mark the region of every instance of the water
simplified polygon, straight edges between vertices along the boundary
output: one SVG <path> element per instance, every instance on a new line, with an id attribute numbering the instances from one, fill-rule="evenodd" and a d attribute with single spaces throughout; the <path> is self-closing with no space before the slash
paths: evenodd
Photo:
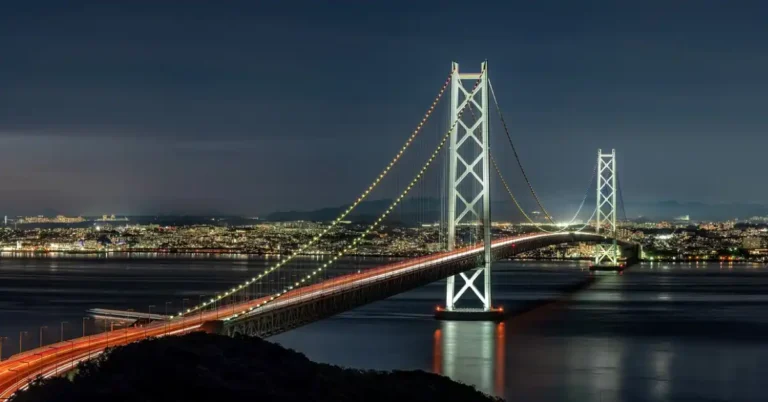
<path id="1" fill-rule="evenodd" d="M 756 264 L 644 264 L 619 275 L 602 276 L 590 287 L 566 297 L 559 289 L 588 277 L 585 264 L 565 262 L 504 262 L 494 265 L 494 300 L 509 310 L 519 310 L 539 300 L 555 298 L 562 300 L 515 317 L 502 324 L 441 322 L 432 319 L 432 311 L 444 297 L 443 283 L 437 283 L 271 338 L 285 346 L 301 351 L 316 361 L 352 367 L 374 369 L 418 369 L 441 373 L 512 401 L 765 401 L 762 378 L 768 367 L 768 267 Z M 23 342 L 37 342 L 38 326 L 47 325 L 46 340 L 58 339 L 61 319 L 74 323 L 65 325 L 66 337 L 79 333 L 84 309 L 92 307 L 141 308 L 152 303 L 161 309 L 165 300 L 176 303 L 227 287 L 263 269 L 266 260 L 257 258 L 205 258 L 188 260 L 0 260 L 0 336 L 7 336 L 5 356 L 18 344 L 18 331 L 29 331 Z M 383 262 L 379 259 L 345 260 L 346 269 L 355 269 Z"/>

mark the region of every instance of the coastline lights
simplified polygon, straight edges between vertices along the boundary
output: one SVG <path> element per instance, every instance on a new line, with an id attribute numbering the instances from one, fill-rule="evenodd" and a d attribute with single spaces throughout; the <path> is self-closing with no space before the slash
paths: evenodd
<path id="1" fill-rule="evenodd" d="M 327 227 L 318 235 L 314 237 L 307 243 L 272 267 L 265 270 L 260 274 L 246 282 L 240 288 L 251 284 L 264 277 L 289 262 L 315 243 L 336 226 L 364 200 L 377 186 L 399 160 L 418 135 L 428 119 L 430 118 L 448 86 L 451 81 L 454 72 L 453 68 L 429 108 L 410 136 L 392 160 L 365 191 L 340 215 Z M 190 312 L 194 312 L 211 304 L 213 301 L 192 307 Z M 228 295 L 216 295 L 216 300 L 220 300 Z"/>

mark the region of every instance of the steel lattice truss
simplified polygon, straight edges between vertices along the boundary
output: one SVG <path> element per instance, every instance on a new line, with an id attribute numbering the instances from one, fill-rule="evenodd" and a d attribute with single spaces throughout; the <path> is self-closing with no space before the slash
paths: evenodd
<path id="1" fill-rule="evenodd" d="M 602 231 L 613 240 L 610 244 L 599 244 L 596 251 L 595 260 L 595 265 L 604 264 L 618 264 L 619 253 L 619 249 L 616 243 L 617 227 L 616 221 L 617 213 L 617 192 L 616 168 L 615 149 L 608 153 L 603 153 L 599 148 L 598 153 L 597 178 L 596 231 L 598 234 Z"/>
<path id="2" fill-rule="evenodd" d="M 463 272 L 458 275 L 465 283 L 457 292 L 455 288 L 455 275 L 447 279 L 446 310 L 455 310 L 457 302 L 468 293 L 474 294 L 481 302 L 485 311 L 491 309 L 491 282 L 490 187 L 490 178 L 488 110 L 489 103 L 487 63 L 483 62 L 480 73 L 460 73 L 458 63 L 453 63 L 453 77 L 451 83 L 451 121 L 459 121 L 451 133 L 449 154 L 448 213 L 448 250 L 454 250 L 456 240 L 456 227 L 460 224 L 482 224 L 485 251 L 478 267 L 474 271 Z M 463 121 L 460 117 L 465 105 L 473 110 L 474 120 L 471 124 Z M 465 80 L 472 80 L 478 84 L 469 92 L 461 82 Z M 484 284 L 482 291 L 473 283 L 482 275 Z"/>

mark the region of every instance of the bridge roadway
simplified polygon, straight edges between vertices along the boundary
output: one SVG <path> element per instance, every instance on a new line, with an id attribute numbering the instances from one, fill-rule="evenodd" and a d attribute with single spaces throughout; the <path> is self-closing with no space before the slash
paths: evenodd
<path id="1" fill-rule="evenodd" d="M 256 299 L 212 311 L 198 313 L 168 321 L 154 322 L 141 327 L 131 327 L 78 338 L 30 350 L 14 356 L 0 363 L 0 401 L 5 400 L 18 390 L 26 387 L 28 381 L 37 376 L 49 377 L 71 370 L 80 362 L 97 356 L 109 347 L 119 346 L 153 337 L 159 337 L 203 330 L 204 324 L 210 322 L 224 323 L 218 330 L 231 335 L 242 333 L 253 335 L 269 336 L 355 306 L 363 304 L 422 285 L 424 280 L 434 281 L 465 270 L 468 263 L 473 265 L 482 253 L 482 246 L 472 246 L 451 251 L 407 260 L 327 280 L 317 284 L 294 289 L 260 308 L 254 308 L 271 297 Z M 527 235 L 498 239 L 493 242 L 494 257 L 498 258 L 547 245 L 579 241 L 601 241 L 603 236 L 579 232 Z M 350 291 L 368 291 L 373 284 L 386 292 L 372 292 L 373 297 L 354 298 L 352 303 L 334 303 L 331 309 L 310 308 L 315 314 L 303 315 L 296 319 L 281 322 L 278 318 L 298 309 L 316 306 L 324 299 L 347 299 Z M 403 283 L 400 279 L 430 271 L 440 272 L 436 275 L 420 275 L 421 281 L 407 282 L 405 286 L 380 286 L 389 282 Z M 448 270 L 442 270 L 446 266 L 454 266 Z M 464 260 L 466 264 L 454 264 Z M 284 325 L 278 329 L 274 325 Z"/>

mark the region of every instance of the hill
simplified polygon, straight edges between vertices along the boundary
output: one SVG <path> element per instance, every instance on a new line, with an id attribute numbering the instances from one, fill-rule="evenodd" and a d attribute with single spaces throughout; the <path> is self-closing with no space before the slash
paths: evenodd
<path id="1" fill-rule="evenodd" d="M 231 338 L 194 332 L 184 336 L 148 340 L 110 350 L 93 361 L 81 364 L 79 371 L 68 378 L 53 378 L 39 381 L 13 398 L 13 402 L 33 402 L 54 401 L 59 402 L 148 401 L 218 401 L 241 400 L 290 402 L 295 401 L 344 402 L 375 401 L 501 401 L 485 395 L 469 386 L 457 383 L 445 377 L 421 371 L 395 371 L 389 372 L 356 370 L 312 362 L 302 354 L 257 338 Z"/>

